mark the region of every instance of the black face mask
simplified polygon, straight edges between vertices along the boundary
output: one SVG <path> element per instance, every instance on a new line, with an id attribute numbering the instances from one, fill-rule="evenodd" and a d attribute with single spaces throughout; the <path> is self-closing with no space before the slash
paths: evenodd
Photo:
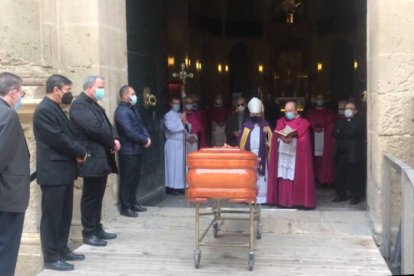
<path id="1" fill-rule="evenodd" d="M 70 105 L 73 99 L 73 94 L 70 92 L 66 92 L 68 93 L 64 93 L 62 97 L 62 104 L 69 105 Z"/>
<path id="2" fill-rule="evenodd" d="M 257 116 L 252 116 L 251 119 L 253 123 L 260 123 L 262 119 L 261 117 Z"/>

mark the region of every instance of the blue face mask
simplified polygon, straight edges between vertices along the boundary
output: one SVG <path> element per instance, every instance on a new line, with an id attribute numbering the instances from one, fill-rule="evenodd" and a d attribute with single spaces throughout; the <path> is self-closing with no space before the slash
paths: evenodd
<path id="1" fill-rule="evenodd" d="M 138 96 L 134 95 L 132 97 L 131 95 L 130 101 L 129 101 L 131 105 L 135 105 L 137 102 L 137 97 Z"/>
<path id="2" fill-rule="evenodd" d="M 296 117 L 294 112 L 286 112 L 285 115 L 288 120 L 292 120 Z"/>
<path id="3" fill-rule="evenodd" d="M 18 110 L 22 105 L 22 98 L 18 99 L 20 100 L 15 104 L 15 110 Z"/>
<path id="4" fill-rule="evenodd" d="M 172 108 L 175 112 L 179 112 L 180 108 L 180 104 L 173 104 Z"/>
<path id="5" fill-rule="evenodd" d="M 95 92 L 95 96 L 97 101 L 102 100 L 104 98 L 105 94 L 105 89 L 103 88 L 97 88 Z"/>

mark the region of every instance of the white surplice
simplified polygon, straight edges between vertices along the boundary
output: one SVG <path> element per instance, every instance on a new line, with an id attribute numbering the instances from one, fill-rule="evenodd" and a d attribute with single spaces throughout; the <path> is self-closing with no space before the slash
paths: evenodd
<path id="1" fill-rule="evenodd" d="M 278 159 L 278 177 L 281 178 L 290 180 L 294 181 L 295 168 L 296 160 L 297 138 L 293 138 L 291 142 L 292 143 L 287 143 L 283 142 L 283 140 L 279 138 Z"/>
<path id="2" fill-rule="evenodd" d="M 222 146 L 226 143 L 225 126 L 226 125 L 220 126 L 215 122 L 212 122 L 212 146 Z"/>
<path id="3" fill-rule="evenodd" d="M 185 180 L 184 171 L 185 167 L 184 148 L 184 136 L 186 131 L 180 117 L 179 113 L 171 110 L 164 115 L 165 139 L 166 137 L 165 148 L 165 185 L 170 188 L 177 189 L 185 189 Z"/>
<path id="4" fill-rule="evenodd" d="M 315 131 L 314 134 L 314 156 L 323 156 L 324 142 L 324 131 L 318 132 Z"/>
<path id="5" fill-rule="evenodd" d="M 258 188 L 257 203 L 261 204 L 266 203 L 267 203 L 267 185 L 268 167 L 266 166 L 265 174 L 264 176 L 258 175 L 257 184 Z M 258 125 L 254 125 L 256 126 L 251 130 L 250 135 L 250 151 L 256 155 L 257 156 L 259 156 L 260 138 L 260 133 L 261 129 Z M 262 145 L 265 146 L 267 145 Z"/>
<path id="6" fill-rule="evenodd" d="M 191 144 L 191 143 L 187 141 L 186 149 L 187 153 L 187 154 L 198 150 L 198 139 L 197 134 L 191 133 L 192 126 L 189 122 L 188 127 L 189 134 L 188 132 L 187 134 L 187 139 L 191 137 L 193 137 L 196 141 L 195 143 Z"/>

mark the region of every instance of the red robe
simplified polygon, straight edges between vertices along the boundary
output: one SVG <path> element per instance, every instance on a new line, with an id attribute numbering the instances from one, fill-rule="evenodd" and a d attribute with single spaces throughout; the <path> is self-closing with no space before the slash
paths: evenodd
<path id="1" fill-rule="evenodd" d="M 199 148 L 204 147 L 206 147 L 205 134 L 205 124 L 202 112 L 198 110 L 195 111 L 187 112 L 187 119 L 192 126 L 191 129 L 191 133 L 196 134 L 198 138 L 198 146 Z"/>
<path id="2" fill-rule="evenodd" d="M 312 148 L 309 133 L 309 122 L 305 119 L 299 117 L 292 120 L 288 120 L 284 117 L 277 121 L 275 130 L 283 130 L 287 124 L 293 129 L 297 130 L 297 137 L 296 159 L 294 177 L 294 181 L 278 177 L 279 135 L 275 131 L 272 138 L 269 162 L 270 162 L 269 169 L 267 202 L 286 207 L 293 207 L 316 208 L 315 190 L 314 177 L 312 165 Z"/>
<path id="3" fill-rule="evenodd" d="M 210 114 L 206 114 L 209 116 L 210 122 L 223 123 L 225 124 L 230 114 L 230 110 L 228 108 L 224 107 L 212 107 L 210 110 Z"/>
<path id="4" fill-rule="evenodd" d="M 333 129 L 335 121 L 337 117 L 336 113 L 326 108 L 320 109 L 314 109 L 308 111 L 307 118 L 311 125 L 312 132 L 311 133 L 313 139 L 313 137 L 315 128 L 324 128 L 324 139 L 323 156 L 314 156 L 314 170 L 315 178 L 322 184 L 327 185 L 331 185 L 335 182 L 336 178 L 335 167 L 335 162 L 333 158 L 333 153 L 335 142 L 333 135 Z"/>

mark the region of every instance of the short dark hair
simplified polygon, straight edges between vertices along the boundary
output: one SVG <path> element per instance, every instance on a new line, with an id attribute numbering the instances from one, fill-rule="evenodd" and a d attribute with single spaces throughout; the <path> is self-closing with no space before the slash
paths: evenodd
<path id="1" fill-rule="evenodd" d="M 171 103 L 175 100 L 180 101 L 181 99 L 177 96 L 172 96 L 170 99 L 170 103 Z"/>
<path id="2" fill-rule="evenodd" d="M 72 85 L 72 81 L 70 80 L 66 77 L 62 75 L 56 74 L 54 74 L 47 79 L 46 84 L 46 92 L 47 94 L 52 93 L 55 87 L 58 87 L 60 90 L 63 86 L 68 85 Z"/>
<path id="3" fill-rule="evenodd" d="M 20 88 L 22 85 L 22 79 L 18 76 L 14 74 L 7 72 L 3 72 L 1 73 L 0 74 L 0 96 L 4 97 L 5 96 L 12 90 L 18 88 Z"/>
<path id="4" fill-rule="evenodd" d="M 120 88 L 119 92 L 119 96 L 122 97 L 127 93 L 130 87 L 129 85 L 124 85 Z"/>

